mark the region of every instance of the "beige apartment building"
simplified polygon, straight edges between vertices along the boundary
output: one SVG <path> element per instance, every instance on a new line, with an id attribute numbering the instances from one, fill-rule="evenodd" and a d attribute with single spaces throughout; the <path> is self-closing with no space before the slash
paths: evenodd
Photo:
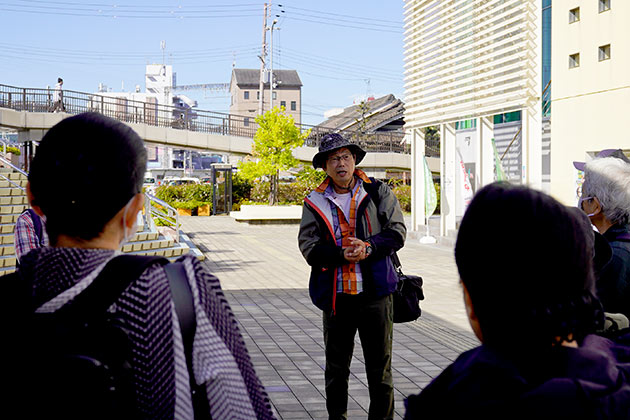
<path id="1" fill-rule="evenodd" d="M 553 2 L 552 21 L 552 107 L 551 130 L 552 136 L 551 159 L 551 193 L 566 204 L 575 205 L 577 198 L 576 191 L 582 181 L 583 174 L 574 168 L 572 161 L 587 161 L 603 149 L 620 148 L 630 155 L 630 131 L 625 125 L 630 114 L 630 0 L 565 0 Z"/>
<path id="2" fill-rule="evenodd" d="M 231 97 L 230 114 L 245 117 L 245 124 L 254 123 L 254 119 L 258 115 L 260 92 L 260 69 L 233 69 L 230 82 L 230 91 Z M 273 91 L 273 107 L 285 107 L 287 115 L 291 115 L 296 123 L 301 124 L 301 90 L 302 84 L 297 71 L 293 70 L 273 70 L 273 77 L 274 84 Z M 268 82 L 264 83 L 263 110 L 268 111 L 271 105 L 270 86 Z"/>

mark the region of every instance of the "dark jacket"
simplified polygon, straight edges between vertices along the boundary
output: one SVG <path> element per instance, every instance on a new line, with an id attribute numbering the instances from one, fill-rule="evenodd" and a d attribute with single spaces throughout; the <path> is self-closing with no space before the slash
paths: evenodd
<path id="1" fill-rule="evenodd" d="M 603 234 L 604 238 L 608 241 L 612 250 L 612 258 L 601 270 L 596 286 L 598 295 L 606 312 L 619 313 L 623 313 L 630 319 L 630 225 L 624 225 L 616 224 L 611 227 Z"/>
<path id="2" fill-rule="evenodd" d="M 389 256 L 404 245 L 406 229 L 402 212 L 396 196 L 386 184 L 370 178 L 370 182 L 363 182 L 361 187 L 366 191 L 359 193 L 357 208 L 356 237 L 363 240 L 369 240 L 373 248 L 372 255 L 359 263 L 363 278 L 364 292 L 379 296 L 384 296 L 394 292 L 397 282 L 397 277 Z M 308 264 L 312 267 L 309 285 L 310 296 L 316 306 L 326 312 L 333 312 L 336 295 L 336 269 L 347 263 L 344 257 L 342 248 L 336 245 L 332 223 L 332 215 L 328 199 L 318 190 L 312 192 L 305 198 L 298 240 L 300 249 Z"/>
<path id="3" fill-rule="evenodd" d="M 465 418 L 518 419 L 628 419 L 630 415 L 630 335 L 622 336 L 616 343 L 597 335 L 588 335 L 579 348 L 559 347 L 552 350 L 546 356 L 534 357 L 531 353 L 523 356 L 521 363 L 506 358 L 487 346 L 481 346 L 464 353 L 418 395 L 412 395 L 407 399 L 405 419 Z"/>

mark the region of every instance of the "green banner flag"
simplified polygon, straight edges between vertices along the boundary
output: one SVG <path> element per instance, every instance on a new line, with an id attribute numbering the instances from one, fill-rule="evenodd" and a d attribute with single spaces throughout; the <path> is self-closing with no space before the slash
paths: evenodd
<path id="1" fill-rule="evenodd" d="M 501 161 L 498 155 L 498 154 L 494 137 L 491 139 L 494 152 L 495 166 L 495 180 L 498 181 L 505 181 L 508 179 L 507 178 L 504 171 L 502 167 Z"/>
<path id="2" fill-rule="evenodd" d="M 427 161 L 426 156 L 423 157 L 424 165 L 424 181 L 425 203 L 425 217 L 428 219 L 434 212 L 437 206 L 437 192 L 433 181 L 433 177 L 428 165 Z"/>

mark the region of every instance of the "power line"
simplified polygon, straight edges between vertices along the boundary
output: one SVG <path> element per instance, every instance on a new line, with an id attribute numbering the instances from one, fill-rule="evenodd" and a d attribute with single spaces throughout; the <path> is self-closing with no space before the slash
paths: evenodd
<path id="1" fill-rule="evenodd" d="M 375 71 L 382 74 L 396 77 L 400 74 L 396 70 L 383 68 L 384 67 L 376 67 L 371 63 L 368 65 L 363 65 L 354 61 L 355 62 L 350 62 L 337 59 L 332 59 L 329 57 L 320 56 L 315 54 L 310 53 L 306 54 L 300 51 L 287 48 L 283 49 L 288 53 L 300 57 L 307 59 L 311 59 L 315 58 L 319 62 L 334 63 L 337 65 L 346 66 L 350 68 L 354 68 L 363 69 L 368 68 L 372 71 Z"/>
<path id="2" fill-rule="evenodd" d="M 327 15 L 346 17 L 354 19 L 373 21 L 386 22 L 395 24 L 400 26 L 404 25 L 402 21 L 395 21 L 375 18 L 355 16 L 353 15 L 348 15 L 333 13 L 328 11 L 324 12 L 314 10 L 310 9 L 306 9 L 292 6 L 282 5 L 278 5 L 278 7 L 283 8 L 305 11 L 318 14 Z"/>
<path id="3" fill-rule="evenodd" d="M 399 29 L 402 27 L 402 23 L 399 25 L 393 26 L 395 25 L 365 22 L 361 22 L 356 20 L 352 20 L 332 17 L 328 16 L 329 17 L 323 17 L 310 15 L 297 12 L 293 12 L 287 16 L 291 17 L 294 15 L 301 16 L 305 16 L 310 18 L 319 19 L 326 19 L 326 21 L 333 21 L 347 23 L 351 23 L 368 26 L 364 29 L 375 29 L 371 26 L 379 26 L 385 28 L 391 29 L 395 29 L 395 32 L 403 32 Z"/>

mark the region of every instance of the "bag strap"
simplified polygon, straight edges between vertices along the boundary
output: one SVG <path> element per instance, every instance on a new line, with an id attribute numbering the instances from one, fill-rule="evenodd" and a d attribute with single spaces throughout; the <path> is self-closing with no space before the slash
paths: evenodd
<path id="1" fill-rule="evenodd" d="M 400 273 L 398 274 L 402 274 L 402 266 L 396 251 L 394 251 L 390 256 L 390 258 L 396 271 Z"/>
<path id="2" fill-rule="evenodd" d="M 196 320 L 194 306 L 194 298 L 188 280 L 183 262 L 177 262 L 165 265 L 165 271 L 169 281 L 172 298 L 180 325 L 189 378 L 193 407 L 195 420 L 211 420 L 205 384 L 197 385 L 194 376 L 192 359 L 193 345 L 196 327 Z"/>
<path id="3" fill-rule="evenodd" d="M 187 361 L 191 361 L 192 357 L 192 345 L 196 328 L 196 321 L 195 317 L 193 296 L 187 278 L 183 263 L 178 262 L 169 264 L 164 267 L 169 283 L 172 298 L 180 325 Z M 188 363 L 189 369 L 192 363 Z"/>
<path id="4" fill-rule="evenodd" d="M 54 313 L 63 316 L 74 316 L 79 315 L 83 318 L 100 314 L 105 312 L 133 281 L 140 277 L 149 265 L 159 262 L 163 264 L 168 263 L 167 259 L 163 257 L 151 256 L 129 255 L 121 255 L 110 260 L 99 274 L 88 287 L 70 302 L 60 308 Z"/>
<path id="5" fill-rule="evenodd" d="M 364 184 L 366 191 L 376 206 L 377 210 L 380 203 L 380 198 L 378 194 L 378 188 L 382 182 L 371 177 L 370 179 L 374 185 Z M 402 266 L 396 251 L 394 251 L 390 256 L 393 265 L 398 274 L 402 274 Z M 381 220 L 381 225 L 385 225 Z"/>
<path id="6" fill-rule="evenodd" d="M 34 228 L 35 233 L 37 237 L 38 244 L 41 245 L 42 241 L 43 231 L 42 221 L 40 217 L 32 208 L 28 208 L 23 212 L 28 212 L 32 220 L 32 221 Z"/>

